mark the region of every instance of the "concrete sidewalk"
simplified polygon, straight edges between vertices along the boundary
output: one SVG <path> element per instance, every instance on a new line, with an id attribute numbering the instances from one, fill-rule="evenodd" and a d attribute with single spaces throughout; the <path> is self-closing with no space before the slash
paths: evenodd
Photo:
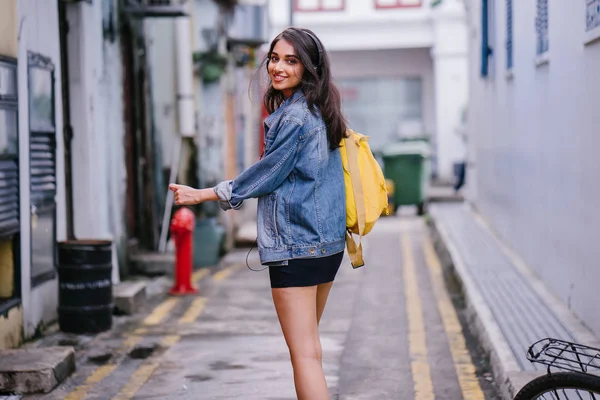
<path id="1" fill-rule="evenodd" d="M 431 207 L 430 231 L 437 251 L 447 275 L 454 277 L 460 285 L 467 305 L 470 329 L 478 338 L 491 360 L 491 366 L 502 395 L 506 399 L 512 399 L 524 384 L 535 377 L 546 373 L 545 366 L 531 363 L 525 356 L 529 346 L 538 340 L 550 337 L 598 347 L 600 342 L 588 328 L 554 295 L 525 263 L 496 237 L 483 218 L 475 212 L 466 204 L 436 204 Z"/>

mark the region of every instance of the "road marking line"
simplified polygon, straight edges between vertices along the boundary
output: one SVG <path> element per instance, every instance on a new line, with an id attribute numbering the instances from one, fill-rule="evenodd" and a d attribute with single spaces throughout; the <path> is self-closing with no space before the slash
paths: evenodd
<path id="1" fill-rule="evenodd" d="M 139 367 L 131 377 L 127 383 L 116 396 L 111 399 L 113 400 L 128 400 L 132 398 L 147 381 L 158 367 L 158 363 L 151 363 L 149 364 L 144 364 Z"/>
<path id="2" fill-rule="evenodd" d="M 437 300 L 438 307 L 446 333 L 451 353 L 464 400 L 484 400 L 485 397 L 482 391 L 476 374 L 476 370 L 466 345 L 461 325 L 451 300 L 445 288 L 442 268 L 439 260 L 428 237 L 424 237 L 423 242 L 423 248 L 431 279 L 434 293 Z"/>
<path id="3" fill-rule="evenodd" d="M 198 270 L 193 273 L 192 278 L 193 283 L 197 284 L 204 276 L 208 275 L 210 269 L 204 268 Z"/>
<path id="4" fill-rule="evenodd" d="M 167 348 L 169 348 L 173 346 L 177 343 L 178 343 L 181 337 L 180 335 L 166 335 L 161 341 L 161 346 Z"/>
<path id="5" fill-rule="evenodd" d="M 409 351 L 411 359 L 411 368 L 414 386 L 415 400 L 434 400 L 434 394 L 430 368 L 428 361 L 428 354 L 426 342 L 425 327 L 417 279 L 415 269 L 415 264 L 411 246 L 410 239 L 405 235 L 401 236 L 402 253 L 404 264 L 403 275 L 405 287 L 406 309 L 408 320 Z"/>
<path id="6" fill-rule="evenodd" d="M 123 341 L 123 346 L 126 348 L 130 348 L 134 347 L 140 343 L 142 339 L 142 335 L 138 334 L 134 335 L 127 335 L 125 339 Z"/>
<path id="7" fill-rule="evenodd" d="M 160 323 L 172 310 L 179 302 L 179 298 L 171 297 L 165 300 L 154 309 L 151 314 L 146 317 L 143 322 L 146 325 L 156 325 Z"/>
<path id="8" fill-rule="evenodd" d="M 227 278 L 236 270 L 242 265 L 240 264 L 234 264 L 218 272 L 213 275 L 213 280 L 216 281 L 221 281 Z"/>
<path id="9" fill-rule="evenodd" d="M 188 309 L 185 313 L 179 320 L 179 324 L 187 324 L 195 322 L 200 315 L 203 311 L 206 303 L 206 298 L 202 297 L 196 297 L 192 302 Z"/>
<path id="10" fill-rule="evenodd" d="M 98 367 L 90 374 L 83 384 L 77 387 L 70 393 L 65 397 L 65 400 L 80 400 L 84 399 L 88 391 L 96 384 L 101 381 L 109 375 L 116 369 L 116 365 L 112 364 Z"/>

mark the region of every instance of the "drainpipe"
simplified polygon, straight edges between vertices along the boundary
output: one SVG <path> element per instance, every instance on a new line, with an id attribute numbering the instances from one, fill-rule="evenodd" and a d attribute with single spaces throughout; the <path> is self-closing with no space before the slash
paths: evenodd
<path id="1" fill-rule="evenodd" d="M 59 32 L 61 67 L 62 97 L 63 105 L 63 123 L 65 179 L 66 199 L 66 231 L 68 240 L 75 240 L 74 232 L 73 199 L 72 166 L 72 148 L 73 128 L 71 124 L 70 105 L 69 70 L 68 69 L 68 46 L 67 42 L 68 26 L 66 3 L 62 2 L 58 2 L 59 26 Z"/>
<path id="2" fill-rule="evenodd" d="M 193 139 L 195 132 L 195 123 L 193 81 L 192 50 L 190 32 L 190 21 L 192 10 L 190 6 L 192 2 L 188 1 L 183 4 L 187 15 L 175 18 L 175 35 L 176 63 L 177 94 L 176 92 L 178 118 L 178 127 L 179 131 L 176 135 L 174 143 L 170 172 L 169 183 L 176 181 L 179 169 L 182 150 L 191 146 L 184 146 L 184 142 L 186 143 Z M 161 233 L 159 241 L 159 252 L 165 252 L 170 218 L 173 204 L 173 193 L 168 191 L 163 218 Z M 184 178 L 184 174 L 180 174 L 181 178 Z M 189 155 L 189 151 L 185 152 Z"/>

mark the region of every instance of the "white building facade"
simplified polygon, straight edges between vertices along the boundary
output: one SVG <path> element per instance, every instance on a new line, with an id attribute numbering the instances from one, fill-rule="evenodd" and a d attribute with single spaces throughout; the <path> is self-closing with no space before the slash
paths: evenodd
<path id="1" fill-rule="evenodd" d="M 2 26 L 0 50 L 2 65 L 0 73 L 0 158 L 2 182 L 0 192 L 0 282 L 0 348 L 15 347 L 25 338 L 31 337 L 56 320 L 58 304 L 57 242 L 75 238 L 109 239 L 115 243 L 113 282 L 119 281 L 118 244 L 125 235 L 125 164 L 121 61 L 115 25 L 108 29 L 107 18 L 116 18 L 117 1 L 65 3 L 58 1 L 11 0 L 1 3 Z M 71 143 L 71 154 L 66 154 L 67 142 Z M 13 163 L 17 168 L 14 172 L 7 167 Z M 67 158 L 70 162 L 71 172 L 67 172 Z M 107 40 L 111 30 L 114 40 Z"/>
<path id="2" fill-rule="evenodd" d="M 58 242 L 69 240 L 109 240 L 113 242 L 112 283 L 119 283 L 121 271 L 128 272 L 126 258 L 131 246 L 152 222 L 144 213 L 155 196 L 146 188 L 154 175 L 151 157 L 141 149 L 151 148 L 151 123 L 141 123 L 149 117 L 148 104 L 140 101 L 147 86 L 141 77 L 144 72 L 144 51 L 140 48 L 139 22 L 122 11 L 119 1 L 8 0 L 0 2 L 0 349 L 18 346 L 22 340 L 32 337 L 57 319 L 59 302 Z"/>
<path id="3" fill-rule="evenodd" d="M 370 136 L 371 147 L 375 150 L 382 149 L 387 144 L 409 136 L 429 136 L 434 156 L 434 172 L 439 180 L 452 181 L 454 163 L 463 161 L 464 146 L 457 130 L 460 124 L 461 114 L 467 103 L 467 42 L 464 3 L 458 0 L 446 0 L 436 6 L 430 0 L 296 0 L 295 2 L 275 1 L 269 2 L 273 37 L 290 25 L 290 3 L 295 7 L 292 11 L 293 25 L 312 29 L 323 42 L 332 59 L 334 77 L 342 92 L 345 113 L 353 129 Z"/>
<path id="4" fill-rule="evenodd" d="M 557 0 L 518 1 L 510 0 L 470 0 L 468 5 L 470 57 L 468 127 L 470 166 L 466 174 L 470 200 L 508 244 L 513 247 L 555 293 L 599 335 L 600 329 L 597 307 L 600 296 L 595 285 L 600 279 L 598 238 L 600 219 L 595 203 L 600 194 L 600 188 L 597 184 L 600 172 L 600 160 L 597 155 L 600 139 L 597 121 L 600 53 L 600 2 L 596 0 L 580 0 L 568 2 Z"/>

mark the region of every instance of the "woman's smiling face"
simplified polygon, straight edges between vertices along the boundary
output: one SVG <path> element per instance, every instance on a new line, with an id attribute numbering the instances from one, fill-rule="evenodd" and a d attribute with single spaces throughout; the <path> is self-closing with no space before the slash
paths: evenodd
<path id="1" fill-rule="evenodd" d="M 281 91 L 287 99 L 300 84 L 304 71 L 304 66 L 300 61 L 292 44 L 282 38 L 275 45 L 271 53 L 268 66 L 268 72 L 274 89 Z"/>

